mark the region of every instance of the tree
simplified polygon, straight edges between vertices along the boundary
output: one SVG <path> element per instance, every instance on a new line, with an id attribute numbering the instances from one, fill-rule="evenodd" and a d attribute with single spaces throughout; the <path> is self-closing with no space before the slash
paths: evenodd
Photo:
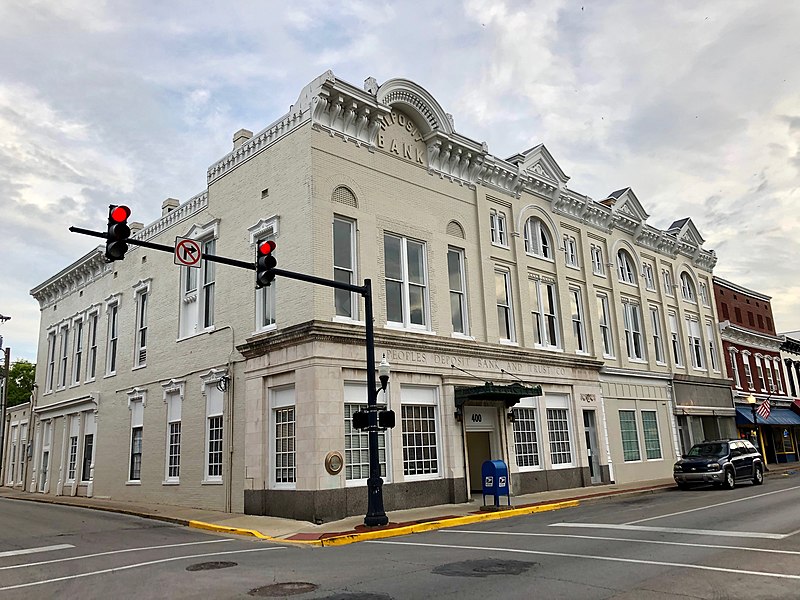
<path id="1" fill-rule="evenodd" d="M 7 407 L 11 407 L 28 401 L 32 393 L 35 380 L 35 369 L 36 365 L 24 360 L 20 360 L 12 363 L 9 375 L 8 384 Z"/>

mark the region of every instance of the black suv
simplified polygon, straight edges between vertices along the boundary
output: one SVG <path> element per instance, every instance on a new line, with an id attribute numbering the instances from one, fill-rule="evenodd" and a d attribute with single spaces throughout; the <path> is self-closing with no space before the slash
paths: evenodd
<path id="1" fill-rule="evenodd" d="M 675 463 L 673 476 L 679 488 L 686 489 L 689 485 L 709 483 L 732 490 L 738 481 L 749 480 L 755 485 L 763 484 L 764 467 L 760 453 L 750 441 L 737 439 L 738 440 L 725 440 L 707 441 L 694 445 L 682 459 Z"/>

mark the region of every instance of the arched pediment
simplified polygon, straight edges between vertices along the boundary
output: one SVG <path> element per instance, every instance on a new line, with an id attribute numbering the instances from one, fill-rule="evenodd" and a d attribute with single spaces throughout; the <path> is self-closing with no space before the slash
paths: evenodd
<path id="1" fill-rule="evenodd" d="M 392 79 L 382 84 L 377 91 L 376 98 L 379 103 L 386 106 L 399 107 L 416 121 L 421 132 L 426 138 L 431 132 L 438 131 L 451 136 L 454 132 L 454 128 L 449 116 L 431 94 L 420 86 L 406 79 Z"/>

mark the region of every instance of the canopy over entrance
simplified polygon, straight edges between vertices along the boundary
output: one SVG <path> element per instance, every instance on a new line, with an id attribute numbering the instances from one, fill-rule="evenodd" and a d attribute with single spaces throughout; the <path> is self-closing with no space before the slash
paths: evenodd
<path id="1" fill-rule="evenodd" d="M 521 398 L 539 396 L 543 395 L 541 385 L 524 385 L 519 383 L 515 383 L 508 385 L 496 385 L 487 381 L 483 386 L 463 387 L 459 387 L 455 388 L 455 407 L 460 410 L 462 406 L 468 403 L 492 401 L 503 402 L 506 408 L 510 408 L 519 402 Z"/>

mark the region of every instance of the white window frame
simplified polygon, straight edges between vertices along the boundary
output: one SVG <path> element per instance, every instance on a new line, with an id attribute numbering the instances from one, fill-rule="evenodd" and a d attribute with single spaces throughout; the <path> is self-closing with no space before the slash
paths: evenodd
<path id="1" fill-rule="evenodd" d="M 133 362 L 133 369 L 145 367 L 147 363 L 148 315 L 150 300 L 150 294 L 151 278 L 138 283 L 133 286 L 136 321 Z"/>
<path id="2" fill-rule="evenodd" d="M 646 353 L 641 310 L 639 305 L 626 299 L 623 299 L 624 328 L 626 339 L 626 348 L 628 359 L 633 362 L 644 362 L 646 359 Z M 638 339 L 639 356 L 635 352 Z"/>
<path id="3" fill-rule="evenodd" d="M 658 411 L 649 409 L 643 409 L 640 411 L 640 415 L 642 426 L 642 436 L 644 451 L 644 459 L 647 461 L 664 461 L 664 454 L 661 440 L 660 429 L 660 425 L 658 417 Z M 658 456 L 650 457 L 649 453 L 647 431 L 645 424 L 645 415 L 653 415 L 653 420 L 655 424 L 655 432 L 658 451 Z"/>
<path id="4" fill-rule="evenodd" d="M 269 446 L 270 450 L 269 471 L 269 484 L 272 489 L 296 489 L 297 477 L 297 412 L 295 390 L 294 385 L 289 385 L 269 389 L 270 405 L 270 413 Z M 278 425 L 277 418 L 278 413 L 292 411 L 293 420 L 280 423 L 283 424 L 291 424 L 291 435 L 287 435 L 285 439 L 291 440 L 290 445 L 292 449 L 281 454 L 291 459 L 285 464 L 279 467 L 277 458 L 278 454 L 276 433 Z M 292 474 L 288 481 L 279 481 L 275 474 L 278 468 L 285 469 Z"/>
<path id="5" fill-rule="evenodd" d="M 115 376 L 118 369 L 118 364 L 119 354 L 118 350 L 119 340 L 119 314 L 120 300 L 119 296 L 116 296 L 106 302 L 107 324 L 106 364 L 105 377 Z"/>
<path id="6" fill-rule="evenodd" d="M 666 358 L 663 340 L 663 336 L 660 318 L 660 312 L 658 307 L 650 305 L 649 310 L 651 318 L 652 336 L 655 354 L 655 362 L 660 365 L 666 365 Z"/>
<path id="7" fill-rule="evenodd" d="M 178 341 L 215 330 L 214 329 L 215 298 L 216 290 L 216 271 L 215 262 L 202 260 L 199 267 L 183 267 L 179 268 L 180 278 L 179 286 L 180 292 L 180 301 L 178 331 Z M 219 237 L 218 230 L 219 220 L 214 220 L 204 226 L 194 225 L 184 237 L 197 241 L 201 246 L 202 255 L 216 254 L 216 244 Z"/>
<path id="8" fill-rule="evenodd" d="M 613 329 L 611 321 L 611 315 L 608 297 L 605 293 L 597 294 L 598 322 L 601 334 L 601 339 L 603 346 L 603 356 L 609 358 L 615 358 Z"/>
<path id="9" fill-rule="evenodd" d="M 579 268 L 577 242 L 576 237 L 565 233 L 563 237 L 565 262 L 566 266 L 574 268 Z"/>
<path id="10" fill-rule="evenodd" d="M 369 452 L 368 435 L 367 430 L 355 430 L 352 425 L 352 413 L 367 406 L 367 386 L 360 382 L 353 382 L 345 381 L 344 386 L 345 427 L 344 431 L 345 437 L 345 464 L 343 469 L 346 487 L 361 487 L 366 485 L 369 477 L 369 460 L 352 464 L 348 463 L 348 453 L 359 452 Z M 391 433 L 388 437 L 386 431 L 378 431 L 379 461 L 381 468 L 381 476 L 385 483 L 390 481 L 391 455 Z M 364 477 L 348 477 L 348 471 L 356 466 Z M 378 402 L 389 406 L 388 398 L 389 394 L 385 392 L 379 395 Z M 357 446 L 353 446 L 353 441 L 357 442 Z M 384 457 L 380 457 L 382 451 Z"/>
<path id="11" fill-rule="evenodd" d="M 357 226 L 356 221 L 350 218 L 335 214 L 333 218 L 332 229 L 332 255 L 334 280 L 355 285 L 358 280 L 357 267 L 358 262 L 357 245 Z M 359 294 L 345 290 L 334 289 L 334 313 L 336 318 L 356 322 L 359 318 Z M 347 237 L 346 244 L 349 249 L 349 264 L 347 264 L 346 257 L 337 256 L 337 232 L 347 231 Z M 345 301 L 349 302 L 349 310 L 340 312 L 339 308 Z M 337 229 L 338 225 L 347 229 Z"/>
<path id="12" fill-rule="evenodd" d="M 631 408 L 618 409 L 618 419 L 620 430 L 620 441 L 622 449 L 623 462 L 627 464 L 642 462 L 641 443 L 639 437 L 639 429 L 636 410 Z M 623 426 L 623 414 L 627 415 L 631 414 L 634 418 L 628 422 L 633 424 L 633 438 L 632 442 L 635 442 L 635 448 L 629 449 L 632 453 L 635 449 L 635 458 L 630 458 L 626 457 L 625 440 Z"/>
<path id="13" fill-rule="evenodd" d="M 512 410 L 514 417 L 513 427 L 515 462 L 519 471 L 540 471 L 544 469 L 542 452 L 543 451 L 542 428 L 540 422 L 541 414 L 536 398 L 522 398 Z M 521 454 L 518 450 L 531 446 L 534 452 L 525 452 Z M 526 457 L 522 462 L 530 462 L 533 464 L 520 464 L 520 457 Z M 529 424 L 528 428 L 522 429 L 523 424 Z"/>
<path id="14" fill-rule="evenodd" d="M 495 285 L 498 333 L 500 343 L 516 343 L 516 335 L 514 317 L 514 312 L 510 272 L 504 269 L 495 269 Z M 505 315 L 505 329 L 501 318 L 501 314 Z"/>
<path id="15" fill-rule="evenodd" d="M 69 343 L 69 333 L 70 329 L 68 324 L 60 326 L 60 337 L 59 366 L 57 389 L 63 389 L 67 387 L 68 373 Z"/>
<path id="16" fill-rule="evenodd" d="M 184 399 L 185 380 L 177 380 L 173 379 L 162 385 L 163 397 L 166 408 L 165 464 L 163 485 L 174 485 L 180 483 L 180 476 L 182 453 L 182 410 Z M 177 444 L 173 438 L 173 426 L 177 431 Z M 174 455 L 177 464 L 170 464 Z M 173 455 L 173 448 L 178 452 Z"/>
<path id="17" fill-rule="evenodd" d="M 202 383 L 202 393 L 205 398 L 204 455 L 203 484 L 222 484 L 225 474 L 225 443 L 226 439 L 225 430 L 226 421 L 225 410 L 225 394 L 222 382 L 227 381 L 228 376 L 226 370 L 213 369 L 200 376 Z M 213 436 L 218 433 L 218 438 Z"/>
<path id="18" fill-rule="evenodd" d="M 548 228 L 540 218 L 536 217 L 531 217 L 527 219 L 524 230 L 524 242 L 526 254 L 550 261 L 554 261 L 552 238 Z"/>
<path id="19" fill-rule="evenodd" d="M 782 394 L 784 393 L 784 389 L 782 383 L 782 378 L 781 374 L 782 372 L 781 367 L 781 363 L 779 358 L 775 357 L 774 362 L 775 373 L 778 390 L 779 393 Z"/>
<path id="20" fill-rule="evenodd" d="M 687 330 L 688 347 L 691 360 L 692 368 L 696 370 L 706 371 L 706 360 L 703 340 L 700 325 L 699 318 L 693 315 L 687 315 L 685 319 Z"/>
<path id="21" fill-rule="evenodd" d="M 767 385 L 769 393 L 774 393 L 776 390 L 775 382 L 773 374 L 772 360 L 769 356 L 765 355 L 764 360 L 765 368 L 767 376 Z"/>
<path id="22" fill-rule="evenodd" d="M 643 268 L 642 275 L 645 282 L 645 289 L 652 291 L 656 289 L 655 284 L 654 273 L 652 265 L 648 263 L 644 263 Z"/>
<path id="23" fill-rule="evenodd" d="M 663 267 L 662 270 L 662 281 L 664 288 L 664 294 L 673 298 L 674 294 L 674 287 L 672 275 L 671 271 L 669 267 Z"/>
<path id="24" fill-rule="evenodd" d="M 546 394 L 545 399 L 545 405 L 544 420 L 547 432 L 547 458 L 550 468 L 554 470 L 570 468 L 575 466 L 577 446 L 575 440 L 569 396 L 565 394 Z M 566 423 L 566 440 L 554 439 L 553 433 L 564 433 L 562 429 L 554 430 L 551 426 L 556 419 L 551 419 L 551 411 L 565 411 L 565 419 L 558 418 L 558 423 Z M 565 453 L 557 449 L 558 445 L 566 443 L 569 461 L 559 462 L 554 462 L 554 456 Z"/>
<path id="25" fill-rule="evenodd" d="M 670 343 L 672 358 L 674 365 L 681 368 L 685 366 L 683 355 L 682 343 L 678 323 L 677 313 L 669 310 L 668 319 L 670 327 Z"/>
<path id="26" fill-rule="evenodd" d="M 738 390 L 742 388 L 740 374 L 736 358 L 736 354 L 738 354 L 738 350 L 733 347 L 729 347 L 729 353 L 731 361 L 731 365 L 734 377 L 735 382 L 735 386 Z"/>
<path id="27" fill-rule="evenodd" d="M 39 465 L 39 472 L 37 476 L 36 489 L 40 492 L 44 493 L 47 489 L 51 467 L 50 454 L 51 456 L 52 430 L 52 419 L 42 421 L 42 442 L 41 455 Z"/>
<path id="28" fill-rule="evenodd" d="M 431 386 L 413 386 L 401 385 L 400 390 L 401 409 L 399 413 L 403 453 L 403 473 L 404 481 L 416 481 L 441 479 L 445 471 L 444 458 L 442 450 L 442 439 L 443 433 L 439 405 L 439 391 L 437 387 Z M 406 437 L 407 433 L 404 427 L 406 410 L 415 408 L 430 409 L 430 413 L 433 415 L 435 442 L 433 446 L 436 452 L 436 471 L 412 474 L 407 474 L 408 465 L 411 461 L 406 461 Z M 430 444 L 409 446 L 414 448 L 431 447 Z M 408 433 L 423 433 L 414 431 Z M 424 458 L 420 460 L 431 460 Z"/>
<path id="29" fill-rule="evenodd" d="M 762 355 L 757 353 L 755 356 L 755 360 L 756 368 L 760 382 L 762 392 L 766 392 L 768 391 L 766 386 L 767 382 L 763 366 L 762 359 Z"/>
<path id="30" fill-rule="evenodd" d="M 67 475 L 66 479 L 67 483 L 74 484 L 77 476 L 78 462 L 78 449 L 80 422 L 78 414 L 74 414 L 65 416 L 69 421 L 68 427 L 69 431 L 67 453 Z"/>
<path id="31" fill-rule="evenodd" d="M 508 241 L 507 220 L 504 212 L 496 209 L 490 209 L 490 225 L 491 243 L 496 246 L 508 248 Z"/>
<path id="32" fill-rule="evenodd" d="M 48 332 L 47 368 L 45 379 L 45 393 L 50 393 L 54 391 L 55 375 L 55 358 L 57 339 L 57 331 L 54 329 Z"/>
<path id="33" fill-rule="evenodd" d="M 560 323 L 560 312 L 558 292 L 555 282 L 537 277 L 529 280 L 529 290 L 532 305 L 531 309 L 534 331 L 534 346 L 538 348 L 562 351 L 562 345 Z M 550 339 L 552 333 L 556 339 Z"/>
<path id="34" fill-rule="evenodd" d="M 622 283 L 635 286 L 637 285 L 635 263 L 633 258 L 629 252 L 623 248 L 620 248 L 617 252 L 618 280 Z"/>
<path id="35" fill-rule="evenodd" d="M 277 291 L 278 283 L 277 278 L 269 286 L 265 286 L 255 289 L 256 325 L 256 331 L 260 332 L 277 329 L 276 311 Z M 256 240 L 253 245 L 257 246 L 267 241 L 274 241 L 275 239 L 271 232 L 268 233 Z"/>
<path id="36" fill-rule="evenodd" d="M 142 480 L 143 462 L 143 425 L 144 409 L 146 406 L 146 391 L 138 388 L 135 388 L 127 393 L 128 401 L 128 407 L 131 414 L 130 421 L 130 434 L 128 447 L 129 457 L 126 485 L 140 485 Z M 133 479 L 134 459 L 137 455 L 139 456 L 138 473 L 138 479 Z M 138 448 L 134 444 L 137 431 L 140 431 L 139 440 L 138 453 L 134 451 Z"/>
<path id="37" fill-rule="evenodd" d="M 451 325 L 453 328 L 453 335 L 460 337 L 470 337 L 470 331 L 467 300 L 465 266 L 465 253 L 463 249 L 454 247 L 448 247 L 448 274 L 450 301 Z M 454 305 L 457 306 L 461 316 L 460 323 L 461 331 L 457 331 L 457 325 L 456 321 L 457 317 L 453 311 Z M 457 263 L 457 273 L 452 271 L 454 265 L 451 256 Z"/>
<path id="38" fill-rule="evenodd" d="M 706 325 L 706 333 L 708 341 L 708 346 L 710 358 L 711 369 L 715 372 L 721 372 L 720 358 L 716 342 L 715 329 L 713 323 L 707 320 Z"/>
<path id="39" fill-rule="evenodd" d="M 87 315 L 87 346 L 86 375 L 84 383 L 92 382 L 96 379 L 98 352 L 98 338 L 97 331 L 99 323 L 99 310 L 92 310 Z"/>
<path id="40" fill-rule="evenodd" d="M 430 308 L 427 255 L 427 244 L 423 241 L 384 231 L 384 289 L 387 301 L 386 311 L 387 327 L 401 328 L 418 331 L 430 331 Z M 390 277 L 386 272 L 386 244 L 387 238 L 393 238 L 400 241 L 400 279 Z M 410 281 L 409 264 L 409 244 L 417 245 L 420 249 L 422 261 L 422 282 Z M 390 294 L 389 287 L 390 282 L 395 285 L 399 283 L 401 299 L 400 308 L 402 320 L 398 321 L 389 319 L 388 303 Z M 422 297 L 422 323 L 411 323 L 411 291 L 412 287 L 421 289 Z"/>
<path id="41" fill-rule="evenodd" d="M 83 362 L 84 348 L 84 321 L 81 316 L 73 320 L 74 337 L 73 344 L 73 354 L 72 367 L 71 386 L 79 385 L 81 382 L 81 370 Z"/>
<path id="42" fill-rule="evenodd" d="M 592 244 L 590 247 L 590 253 L 591 257 L 593 274 L 598 276 L 605 277 L 605 266 L 603 256 L 603 251 L 601 246 L 597 244 Z"/>
<path id="43" fill-rule="evenodd" d="M 13 486 L 15 482 L 14 477 L 16 470 L 17 453 L 19 442 L 19 430 L 20 428 L 18 423 L 13 423 L 10 425 L 9 436 L 9 450 L 6 479 L 6 486 Z M 4 422 L 1 426 L 5 427 Z"/>
<path id="44" fill-rule="evenodd" d="M 752 371 L 750 364 L 750 352 L 744 349 L 741 353 L 744 371 L 749 390 L 755 391 L 754 381 Z"/>
<path id="45" fill-rule="evenodd" d="M 94 456 L 96 436 L 96 416 L 95 412 L 88 411 L 81 414 L 84 421 L 84 425 L 82 449 L 82 455 L 80 479 L 81 483 L 87 483 L 93 481 Z M 87 442 L 91 439 L 91 446 L 87 449 Z"/>
<path id="46" fill-rule="evenodd" d="M 569 288 L 572 327 L 576 346 L 576 353 L 583 354 L 588 354 L 587 337 L 586 333 L 585 316 L 583 307 L 582 294 L 580 288 L 574 287 Z"/>
<path id="47" fill-rule="evenodd" d="M 694 284 L 690 275 L 685 271 L 683 271 L 680 276 L 682 295 L 684 300 L 697 305 L 697 295 Z"/>
<path id="48" fill-rule="evenodd" d="M 708 290 L 708 284 L 704 281 L 701 280 L 699 283 L 699 295 L 703 306 L 710 306 L 710 296 Z"/>

